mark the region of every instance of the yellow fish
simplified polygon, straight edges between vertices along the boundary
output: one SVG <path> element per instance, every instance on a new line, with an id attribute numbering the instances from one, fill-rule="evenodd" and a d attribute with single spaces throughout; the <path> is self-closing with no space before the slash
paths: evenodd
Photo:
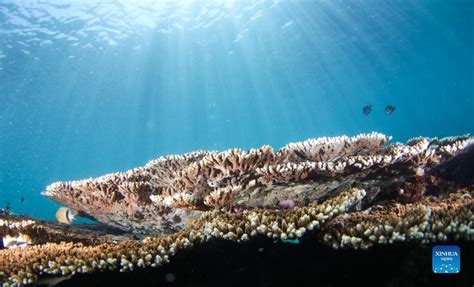
<path id="1" fill-rule="evenodd" d="M 56 220 L 61 223 L 66 224 L 70 224 L 74 221 L 76 214 L 78 213 L 67 207 L 61 207 L 57 210 L 56 215 Z"/>

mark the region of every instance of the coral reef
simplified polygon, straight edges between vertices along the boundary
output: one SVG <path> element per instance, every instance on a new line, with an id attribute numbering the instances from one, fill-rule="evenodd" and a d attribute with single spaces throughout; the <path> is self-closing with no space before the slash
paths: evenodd
<path id="1" fill-rule="evenodd" d="M 440 140 L 436 139 L 419 138 L 411 140 L 405 145 L 397 143 L 387 146 L 390 137 L 377 133 L 371 133 L 351 137 L 343 136 L 339 137 L 311 139 L 303 142 L 291 143 L 274 153 L 269 145 L 245 152 L 237 149 L 220 152 L 208 152 L 200 151 L 178 156 L 168 156 L 151 161 L 143 167 L 133 169 L 123 173 L 109 174 L 98 178 L 55 183 L 47 187 L 44 195 L 76 211 L 81 215 L 93 218 L 102 223 L 130 231 L 150 234 L 172 232 L 186 228 L 188 221 L 198 218 L 203 212 L 213 209 L 245 208 L 254 207 L 279 208 L 279 201 L 292 200 L 298 205 L 303 205 L 334 193 L 338 186 L 350 186 L 367 190 L 372 200 L 381 189 L 386 189 L 388 184 L 398 186 L 391 188 L 399 190 L 407 178 L 421 173 L 427 174 L 430 169 L 452 158 L 474 141 L 468 136 Z M 294 183 L 307 184 L 308 190 L 292 192 Z"/>
<path id="2" fill-rule="evenodd" d="M 80 244 L 68 229 L 62 230 L 71 242 L 37 244 L 27 247 L 20 247 L 0 250 L 0 281 L 9 284 L 27 284 L 36 282 L 40 277 L 49 275 L 64 276 L 74 274 L 109 271 L 113 270 L 132 271 L 137 268 L 156 267 L 169 261 L 171 256 L 181 249 L 201 244 L 212 239 L 221 238 L 238 242 L 246 241 L 255 236 L 264 236 L 283 240 L 302 237 L 307 231 L 316 232 L 323 242 L 335 247 L 367 248 L 375 244 L 392 244 L 398 241 L 431 242 L 443 242 L 449 239 L 461 240 L 474 240 L 473 211 L 474 203 L 472 191 L 464 190 L 440 197 L 427 197 L 417 204 L 390 204 L 384 207 L 378 206 L 366 211 L 353 212 L 361 202 L 366 194 L 363 190 L 351 189 L 327 200 L 320 204 L 309 204 L 308 206 L 282 210 L 270 209 L 258 209 L 236 213 L 209 211 L 191 224 L 189 229 L 162 236 L 147 237 L 141 240 L 136 240 L 123 236 L 114 240 L 86 241 Z M 20 224 L 10 224 L 8 228 L 15 229 L 20 225 L 36 226 L 34 221 L 25 221 Z M 34 229 L 22 230 L 25 237 L 34 234 Z"/>
<path id="3" fill-rule="evenodd" d="M 37 220 L 27 216 L 20 216 L 4 211 L 0 211 L 0 249 L 2 245 L 1 239 L 3 239 L 3 248 L 11 248 L 16 246 L 15 241 L 21 245 L 38 245 L 48 243 L 58 243 L 66 241 L 75 242 L 80 242 L 86 244 L 97 244 L 107 242 L 115 242 L 119 240 L 132 239 L 134 235 L 130 233 L 126 233 L 120 230 L 100 224 L 76 224 L 68 226 L 55 222 L 41 220 Z M 5 243 L 5 238 L 9 238 L 11 243 L 8 247 Z M 14 240 L 16 237 L 23 240 Z M 24 244 L 20 243 L 25 240 Z"/>
<path id="4" fill-rule="evenodd" d="M 312 204 L 298 209 L 282 211 L 261 209 L 237 214 L 223 214 L 213 211 L 207 213 L 193 223 L 190 229 L 159 237 L 147 237 L 142 240 L 132 240 L 128 239 L 114 242 L 89 242 L 90 244 L 72 242 L 52 243 L 33 245 L 27 248 L 14 248 L 0 251 L 0 281 L 7 281 L 12 284 L 27 284 L 35 282 L 38 275 L 65 275 L 118 269 L 122 271 L 127 271 L 148 266 L 155 267 L 169 261 L 169 257 L 175 254 L 179 249 L 187 248 L 214 238 L 223 238 L 236 241 L 247 240 L 258 234 L 263 234 L 269 237 L 285 239 L 303 235 L 305 231 L 319 228 L 323 223 L 338 214 L 347 211 L 360 201 L 366 193 L 362 190 L 353 189 L 328 200 L 319 205 Z M 36 226 L 35 221 L 29 221 L 27 226 Z M 30 235 L 33 231 L 23 230 L 23 234 Z M 16 229 L 18 224 L 10 224 L 11 229 Z"/>
<path id="5" fill-rule="evenodd" d="M 467 190 L 461 190 L 457 192 L 436 198 L 429 196 L 424 198 L 416 204 L 401 204 L 395 203 L 382 207 L 377 206 L 364 211 L 345 214 L 336 217 L 325 225 L 320 235 L 325 242 L 335 248 L 347 247 L 365 249 L 376 244 L 392 244 L 398 241 L 405 241 L 425 243 L 464 239 L 474 240 L 474 230 L 473 215 L 474 201 L 473 194 Z"/>
<path id="6" fill-rule="evenodd" d="M 177 156 L 167 156 L 152 161 L 142 167 L 93 179 L 55 183 L 47 187 L 44 195 L 67 206 L 82 216 L 92 218 L 106 225 L 68 225 L 38 220 L 0 212 L 0 234 L 4 246 L 0 253 L 0 281 L 6 286 L 33 283 L 48 276 L 68 276 L 80 273 L 102 272 L 114 270 L 125 271 L 158 266 L 169 261 L 176 252 L 219 239 L 241 242 L 260 237 L 283 241 L 300 238 L 309 232 L 319 241 L 334 248 L 366 249 L 373 246 L 410 242 L 418 244 L 437 242 L 469 241 L 474 239 L 473 213 L 474 180 L 468 170 L 471 165 L 473 138 L 466 136 L 443 139 L 416 138 L 404 144 L 396 143 L 388 145 L 389 137 L 376 133 L 355 136 L 313 139 L 298 143 L 292 143 L 275 152 L 268 146 L 248 151 L 234 149 L 222 152 L 208 152 L 200 151 Z"/>

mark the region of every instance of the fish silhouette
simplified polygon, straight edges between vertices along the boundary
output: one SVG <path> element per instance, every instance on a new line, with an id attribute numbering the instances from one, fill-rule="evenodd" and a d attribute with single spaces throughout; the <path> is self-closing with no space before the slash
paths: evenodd
<path id="1" fill-rule="evenodd" d="M 391 105 L 389 105 L 385 107 L 385 114 L 391 114 L 395 111 L 396 107 Z"/>
<path id="2" fill-rule="evenodd" d="M 371 111 L 372 109 L 372 105 L 367 105 L 363 107 L 362 110 L 363 115 L 367 116 Z"/>

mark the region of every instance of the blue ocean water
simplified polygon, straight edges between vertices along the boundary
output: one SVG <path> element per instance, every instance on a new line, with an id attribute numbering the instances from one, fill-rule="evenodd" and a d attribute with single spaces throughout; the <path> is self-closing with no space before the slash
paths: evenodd
<path id="1" fill-rule="evenodd" d="M 395 141 L 404 141 L 415 136 L 448 136 L 474 132 L 473 72 L 474 2 L 469 0 L 440 1 L 216 1 L 116 1 L 0 0 L 0 207 L 9 206 L 14 212 L 52 219 L 58 206 L 40 195 L 47 185 L 56 181 L 81 179 L 136 167 L 162 155 L 177 154 L 200 149 L 222 150 L 235 147 L 245 149 L 270 144 L 276 149 L 289 142 L 320 136 L 352 135 L 375 130 L 393 136 Z M 362 107 L 371 104 L 373 108 L 369 116 L 362 115 Z M 384 114 L 387 104 L 397 107 L 393 114 Z"/>

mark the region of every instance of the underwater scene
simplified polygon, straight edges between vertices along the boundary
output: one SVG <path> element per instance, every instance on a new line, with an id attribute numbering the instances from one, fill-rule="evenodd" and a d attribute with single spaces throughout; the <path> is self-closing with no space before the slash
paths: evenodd
<path id="1" fill-rule="evenodd" d="M 474 282 L 474 117 L 474 0 L 441 1 L 271 0 L 0 0 L 0 286 L 472 286 Z"/>

